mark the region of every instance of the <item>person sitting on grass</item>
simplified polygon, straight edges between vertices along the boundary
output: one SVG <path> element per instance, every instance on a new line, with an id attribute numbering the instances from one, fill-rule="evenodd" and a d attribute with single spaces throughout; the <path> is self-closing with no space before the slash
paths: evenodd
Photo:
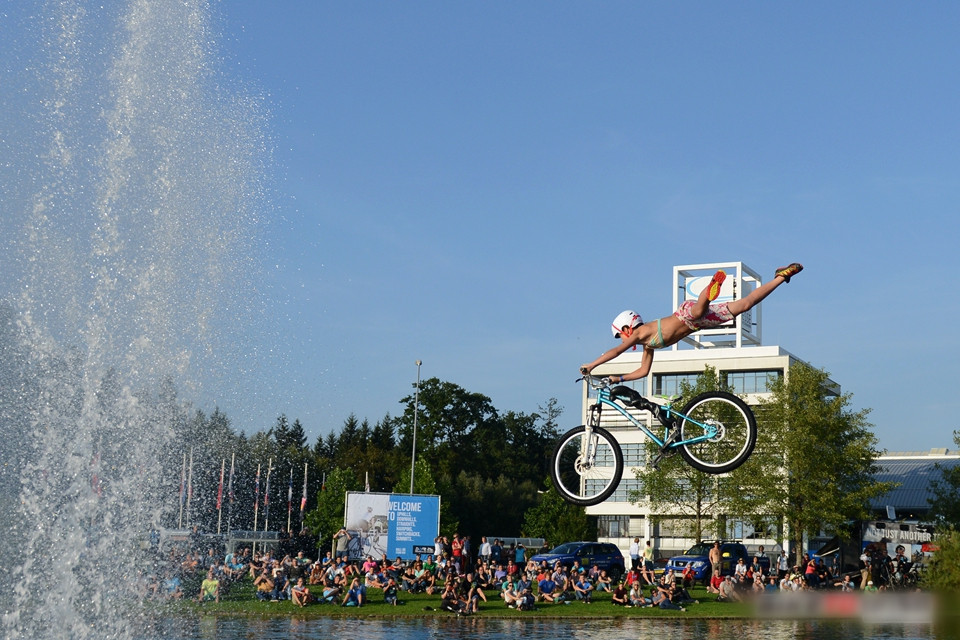
<path id="1" fill-rule="evenodd" d="M 274 582 L 266 568 L 264 568 L 254 581 L 254 585 L 256 588 L 256 598 L 262 601 L 266 601 L 270 600 L 274 589 Z"/>
<path id="2" fill-rule="evenodd" d="M 673 600 L 674 595 L 671 589 L 659 584 L 654 587 L 652 599 L 653 604 L 661 609 L 665 609 L 685 611 L 685 608 L 676 604 Z"/>
<path id="3" fill-rule="evenodd" d="M 516 608 L 521 611 L 532 611 L 535 607 L 535 597 L 528 586 L 521 594 Z"/>
<path id="4" fill-rule="evenodd" d="M 733 580 L 731 576 L 725 576 L 719 588 L 719 592 L 717 600 L 719 602 L 738 602 L 742 601 L 742 597 L 737 591 Z"/>
<path id="5" fill-rule="evenodd" d="M 389 578 L 387 583 L 383 590 L 384 602 L 387 604 L 395 606 L 398 604 L 398 596 L 399 588 L 395 579 L 393 577 Z"/>
<path id="6" fill-rule="evenodd" d="M 297 579 L 297 584 L 291 588 L 291 599 L 293 604 L 302 608 L 304 607 L 312 601 L 312 597 L 309 589 L 306 585 L 302 576 Z"/>
<path id="7" fill-rule="evenodd" d="M 606 570 L 600 570 L 600 574 L 596 581 L 595 590 L 600 591 L 611 592 L 613 587 L 612 586 L 612 579 L 608 574 Z"/>
<path id="8" fill-rule="evenodd" d="M 506 578 L 501 586 L 500 596 L 504 601 L 506 606 L 513 608 L 515 607 L 519 598 L 519 593 L 517 593 L 514 586 L 514 582 L 510 579 Z"/>
<path id="9" fill-rule="evenodd" d="M 441 609 L 459 614 L 466 613 L 466 604 L 456 591 L 454 582 L 446 582 L 441 598 Z"/>
<path id="10" fill-rule="evenodd" d="M 337 600 L 342 592 L 342 588 L 338 585 L 332 585 L 328 586 L 324 586 L 321 599 L 320 600 L 321 603 L 336 603 Z"/>
<path id="11" fill-rule="evenodd" d="M 588 604 L 592 602 L 592 594 L 594 587 L 587 577 L 585 571 L 579 575 L 578 581 L 574 583 L 574 592 L 577 599 Z"/>
<path id="12" fill-rule="evenodd" d="M 629 607 L 632 606 L 629 600 L 629 595 L 624 581 L 620 581 L 613 592 L 611 600 L 614 605 Z"/>
<path id="13" fill-rule="evenodd" d="M 214 575 L 212 567 L 208 572 L 206 578 L 202 581 L 199 596 L 199 602 L 213 601 L 218 602 L 220 601 L 220 582 Z"/>
<path id="14" fill-rule="evenodd" d="M 717 272 L 710 283 L 700 294 L 696 301 L 689 300 L 682 303 L 673 315 L 644 324 L 639 314 L 629 310 L 621 313 L 613 320 L 612 329 L 614 337 L 621 340 L 621 344 L 607 351 L 594 361 L 580 367 L 581 373 L 585 375 L 599 365 L 609 361 L 630 349 L 640 346 L 643 350 L 640 368 L 625 375 L 611 376 L 611 382 L 619 383 L 641 379 L 648 375 L 654 358 L 654 350 L 672 346 L 700 329 L 713 328 L 729 322 L 741 314 L 751 309 L 781 285 L 790 281 L 791 277 L 802 271 L 804 267 L 797 262 L 776 270 L 774 278 L 758 287 L 742 298 L 718 304 L 709 304 L 719 296 L 721 286 L 727 275 L 722 270 Z"/>
<path id="15" fill-rule="evenodd" d="M 557 597 L 556 591 L 557 589 L 557 583 L 548 575 L 538 583 L 538 597 L 540 601 L 549 602 L 557 602 Z"/>
<path id="16" fill-rule="evenodd" d="M 631 584 L 628 598 L 632 607 L 642 607 L 653 606 L 650 600 L 644 596 L 642 587 L 640 581 L 636 581 L 632 584 Z"/>
<path id="17" fill-rule="evenodd" d="M 353 578 L 350 584 L 350 586 L 341 603 L 341 607 L 349 607 L 353 606 L 358 607 L 362 606 L 365 602 L 365 595 L 359 580 L 358 578 Z"/>
<path id="18" fill-rule="evenodd" d="M 708 583 L 707 588 L 707 592 L 714 594 L 720 594 L 720 588 L 724 580 L 723 576 L 718 573 L 713 573 Z"/>

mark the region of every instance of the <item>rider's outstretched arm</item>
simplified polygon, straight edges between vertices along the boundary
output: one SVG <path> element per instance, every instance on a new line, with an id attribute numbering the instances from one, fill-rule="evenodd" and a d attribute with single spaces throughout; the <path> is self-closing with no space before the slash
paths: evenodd
<path id="1" fill-rule="evenodd" d="M 652 365 L 654 354 L 654 350 L 644 346 L 643 354 L 640 367 L 632 372 L 622 376 L 611 376 L 611 381 L 616 382 L 621 382 L 642 379 L 648 374 Z M 593 362 L 582 366 L 580 371 L 586 374 L 589 373 L 597 366 L 611 360 L 627 350 L 631 346 L 628 342 L 622 344 L 610 349 Z"/>

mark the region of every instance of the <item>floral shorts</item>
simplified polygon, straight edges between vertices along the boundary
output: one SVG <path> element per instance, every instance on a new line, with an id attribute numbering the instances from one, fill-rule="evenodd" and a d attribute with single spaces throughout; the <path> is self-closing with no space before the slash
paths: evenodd
<path id="1" fill-rule="evenodd" d="M 727 302 L 709 305 L 707 312 L 701 318 L 693 318 L 692 311 L 695 302 L 691 300 L 683 302 L 673 315 L 679 319 L 693 331 L 700 329 L 717 327 L 733 320 L 734 316 L 729 310 Z"/>

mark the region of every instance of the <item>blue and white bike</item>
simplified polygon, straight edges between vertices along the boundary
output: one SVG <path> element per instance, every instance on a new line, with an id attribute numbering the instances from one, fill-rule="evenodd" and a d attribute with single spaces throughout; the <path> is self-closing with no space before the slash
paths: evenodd
<path id="1" fill-rule="evenodd" d="M 597 401 L 590 408 L 588 423 L 570 430 L 560 438 L 552 459 L 551 474 L 554 485 L 565 500 L 574 504 L 588 506 L 603 502 L 617 489 L 623 472 L 623 454 L 619 443 L 608 431 L 600 426 L 601 413 L 604 407 L 612 409 L 645 434 L 659 449 L 651 464 L 655 469 L 664 457 L 678 452 L 689 465 L 700 471 L 712 474 L 728 473 L 741 465 L 749 458 L 756 444 L 757 428 L 754 414 L 743 400 L 729 392 L 711 391 L 697 395 L 679 412 L 672 407 L 680 398 L 661 404 L 648 400 L 631 388 L 620 385 L 611 387 L 607 378 L 588 375 L 583 378 L 597 394 Z M 628 411 L 627 406 L 650 412 L 663 428 L 662 439 Z"/>

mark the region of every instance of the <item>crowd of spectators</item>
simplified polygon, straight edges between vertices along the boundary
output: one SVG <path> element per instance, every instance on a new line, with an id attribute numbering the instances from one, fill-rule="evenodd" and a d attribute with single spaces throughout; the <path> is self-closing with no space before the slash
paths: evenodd
<path id="1" fill-rule="evenodd" d="M 658 576 L 642 562 L 634 563 L 631 569 L 616 580 L 595 565 L 588 567 L 538 564 L 528 559 L 522 544 L 505 547 L 498 541 L 482 540 L 474 557 L 469 539 L 454 535 L 451 540 L 438 536 L 434 552 L 411 560 L 381 558 L 348 559 L 345 554 L 328 552 L 313 560 L 303 551 L 276 555 L 268 549 L 253 553 L 249 547 L 221 554 L 211 547 L 204 554 L 193 550 L 180 557 L 176 550 L 170 552 L 165 575 L 156 577 L 150 588 L 157 598 L 196 598 L 201 602 L 218 601 L 239 581 L 250 580 L 256 600 L 276 602 L 289 601 L 300 608 L 316 604 L 362 607 L 373 599 L 394 606 L 404 604 L 405 594 L 438 595 L 441 609 L 463 615 L 477 612 L 482 603 L 498 602 L 503 606 L 527 612 L 539 605 L 580 603 L 590 605 L 598 592 L 608 593 L 614 606 L 685 610 L 688 605 L 699 603 L 689 595 L 695 581 L 691 570 L 678 575 L 666 570 Z M 881 558 L 879 553 L 867 551 L 861 558 L 862 572 L 839 574 L 822 560 L 806 555 L 792 567 L 784 554 L 772 561 L 758 555 L 752 562 L 738 561 L 731 575 L 712 574 L 706 590 L 720 602 L 740 602 L 762 593 L 809 591 L 827 589 L 867 592 L 886 589 L 898 566 L 903 570 L 910 564 L 898 546 L 897 558 Z"/>

